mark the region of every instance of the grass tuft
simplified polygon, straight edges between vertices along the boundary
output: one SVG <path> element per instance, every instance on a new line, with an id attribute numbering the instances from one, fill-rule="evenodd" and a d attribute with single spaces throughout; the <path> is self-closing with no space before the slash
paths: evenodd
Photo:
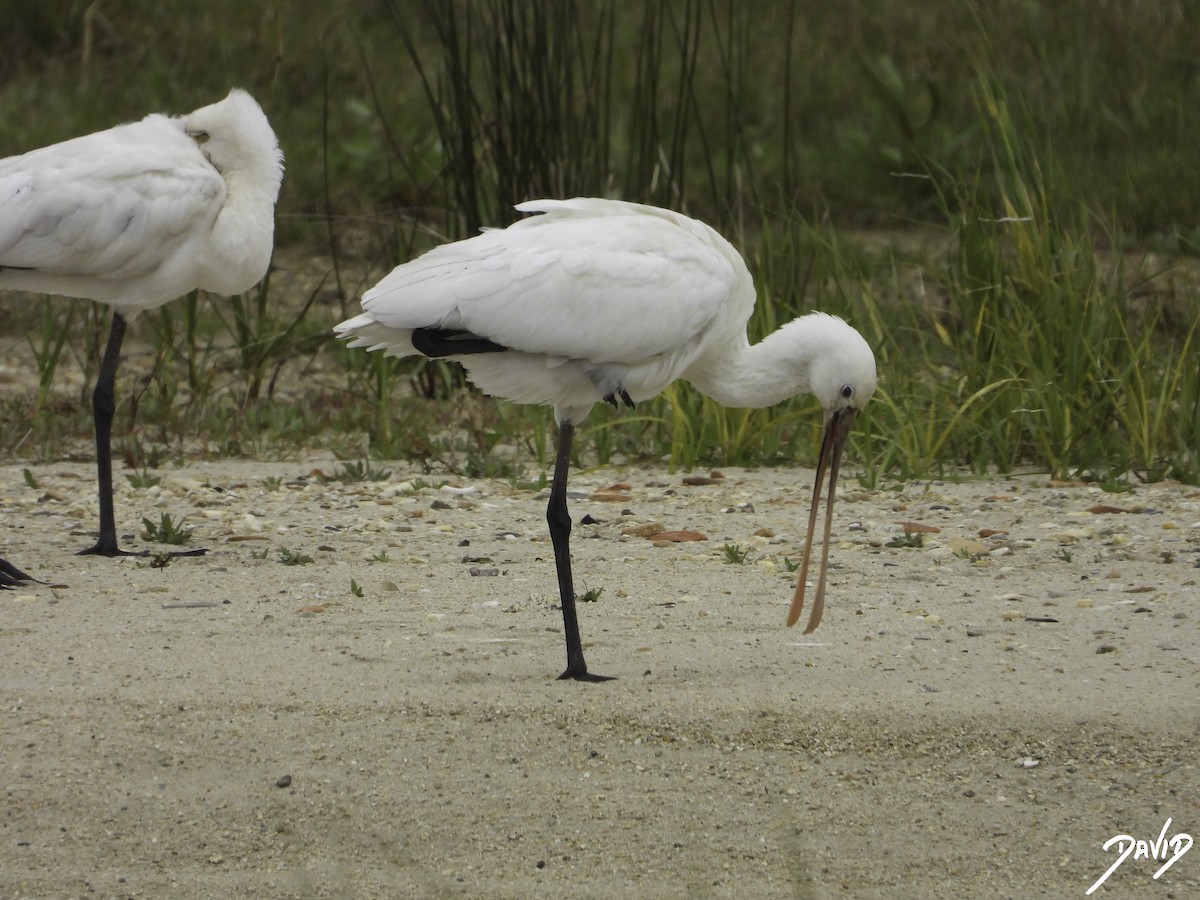
<path id="1" fill-rule="evenodd" d="M 164 511 L 157 524 L 148 518 L 143 517 L 143 538 L 150 541 L 173 545 L 182 545 L 190 542 L 193 534 L 193 528 L 184 526 L 184 517 L 176 520 Z"/>
<path id="2" fill-rule="evenodd" d="M 373 480 L 372 460 L 404 460 L 421 472 L 507 479 L 515 486 L 544 485 L 554 435 L 548 412 L 479 399 L 456 367 L 351 351 L 328 334 L 380 273 L 432 245 L 511 221 L 513 203 L 536 196 L 607 195 L 674 207 L 709 221 L 744 251 L 761 294 L 748 329 L 753 340 L 812 308 L 845 316 L 877 350 L 881 386 L 847 445 L 865 486 L 960 470 L 982 473 L 1031 469 L 1110 485 L 1169 479 L 1200 484 L 1200 288 L 1193 157 L 1200 123 L 1188 110 L 1193 74 L 1180 63 L 1200 41 L 1200 19 L 1163 4 L 872 4 L 864 0 L 807 8 L 684 0 L 630 10 L 612 0 L 501 0 L 360 4 L 319 16 L 286 15 L 279 5 L 187 0 L 169 17 L 148 0 L 133 0 L 98 14 L 86 62 L 80 62 L 82 20 L 25 0 L 0 39 L 0 101 L 6 156 L 160 109 L 181 112 L 222 95 L 232 74 L 262 100 L 288 154 L 288 176 L 278 210 L 279 260 L 257 290 L 229 299 L 194 293 L 131 323 L 115 450 L 145 487 L 147 469 L 192 458 L 297 456 L 318 447 L 344 458 L 343 480 Z M 765 410 L 725 410 L 681 382 L 629 415 L 598 407 L 576 436 L 577 463 L 656 461 L 679 467 L 814 463 L 820 418 L 810 397 Z M 73 456 L 92 441 L 89 402 L 110 314 L 90 302 L 8 300 L 0 300 L 0 348 L 29 369 L 29 385 L 0 392 L 0 454 L 39 462 Z"/>

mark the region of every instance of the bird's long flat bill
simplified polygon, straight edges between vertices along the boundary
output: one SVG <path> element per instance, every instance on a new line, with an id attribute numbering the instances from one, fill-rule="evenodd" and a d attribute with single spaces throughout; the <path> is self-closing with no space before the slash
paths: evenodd
<path id="1" fill-rule="evenodd" d="M 805 547 L 799 577 L 786 623 L 790 628 L 797 622 L 803 610 L 822 484 L 828 468 L 829 485 L 820 562 L 815 594 L 804 633 L 809 634 L 819 626 L 823 613 L 829 548 L 836 486 L 841 457 L 850 428 L 857 412 L 854 407 L 843 407 L 826 414 L 816 472 Z"/>

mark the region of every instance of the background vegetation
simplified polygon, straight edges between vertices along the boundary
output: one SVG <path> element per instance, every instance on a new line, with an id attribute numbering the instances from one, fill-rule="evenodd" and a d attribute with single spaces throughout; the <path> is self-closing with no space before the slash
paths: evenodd
<path id="1" fill-rule="evenodd" d="M 1183 3 L 1152 0 L 783 3 L 764 0 L 456 0 L 362 0 L 325 4 L 301 2 L 11 0 L 0 44 L 0 155 L 8 155 L 159 110 L 185 112 L 244 85 L 265 105 L 287 155 L 275 271 L 257 293 L 234 299 L 193 296 L 138 319 L 134 328 L 146 351 L 124 368 L 125 461 L 138 469 L 202 454 L 288 454 L 323 445 L 346 457 L 400 458 L 474 474 L 524 474 L 520 463 L 546 461 L 549 416 L 478 399 L 448 366 L 392 361 L 337 346 L 327 331 L 389 267 L 438 242 L 512 220 L 511 204 L 535 196 L 605 195 L 672 206 L 711 222 L 743 249 L 760 287 L 752 338 L 813 307 L 845 315 L 877 349 L 882 385 L 850 446 L 867 482 L 953 471 L 1032 469 L 1120 484 L 1132 478 L 1200 480 L 1200 381 L 1196 255 L 1200 221 L 1200 119 L 1192 114 L 1200 84 L 1200 22 Z M 17 384 L 0 385 L 0 455 L 34 460 L 90 451 L 86 390 L 94 375 L 107 314 L 88 302 L 0 296 L 0 371 Z M 682 384 L 628 416 L 597 409 L 578 443 L 583 459 L 668 458 L 677 465 L 812 462 L 819 417 L 807 397 L 764 411 L 723 410 Z"/>

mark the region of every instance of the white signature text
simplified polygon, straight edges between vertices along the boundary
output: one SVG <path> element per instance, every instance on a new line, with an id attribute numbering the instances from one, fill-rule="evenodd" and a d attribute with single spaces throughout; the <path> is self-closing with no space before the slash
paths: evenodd
<path id="1" fill-rule="evenodd" d="M 1193 839 L 1189 834 L 1180 832 L 1167 839 L 1166 835 L 1173 820 L 1168 817 L 1156 841 L 1135 840 L 1132 836 L 1124 834 L 1115 835 L 1105 842 L 1102 849 L 1106 852 L 1116 844 L 1119 855 L 1112 864 L 1086 892 L 1089 896 L 1095 891 L 1132 855 L 1135 860 L 1142 859 L 1165 860 L 1152 877 L 1156 880 L 1193 847 Z"/>

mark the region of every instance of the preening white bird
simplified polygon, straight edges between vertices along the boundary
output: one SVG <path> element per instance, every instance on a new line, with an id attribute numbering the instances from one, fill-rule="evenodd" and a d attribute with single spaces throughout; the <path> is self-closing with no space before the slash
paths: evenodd
<path id="1" fill-rule="evenodd" d="M 100 518 L 97 544 L 81 552 L 108 556 L 129 555 L 118 546 L 112 496 L 111 431 L 114 408 L 114 382 L 127 323 L 141 313 L 198 289 L 227 296 L 249 290 L 266 275 L 273 247 L 274 207 L 282 181 L 283 158 L 275 135 L 258 103 L 247 92 L 235 88 L 222 100 L 180 117 L 152 114 L 143 119 L 0 160 L 0 288 L 90 299 L 113 307 L 112 323 L 92 399 L 95 424 Z"/>
<path id="2" fill-rule="evenodd" d="M 575 429 L 597 401 L 630 406 L 655 396 L 676 379 L 685 379 L 723 405 L 764 408 L 803 392 L 813 393 L 824 408 L 824 427 L 802 570 L 787 623 L 793 625 L 802 610 L 822 480 L 827 468 L 830 479 L 823 547 L 816 591 L 806 632 L 818 627 L 823 610 L 828 547 L 838 466 L 851 423 L 877 387 L 874 353 L 859 333 L 839 318 L 815 312 L 794 320 L 753 346 L 745 332 L 756 298 L 752 277 L 739 252 L 707 224 L 668 210 L 626 202 L 579 198 L 524 202 L 515 208 L 535 215 L 461 241 L 444 245 L 396 268 L 364 295 L 361 313 L 334 328 L 351 345 L 402 357 L 415 354 L 458 361 L 482 391 L 517 403 L 552 405 L 560 436 L 546 517 L 555 554 L 568 665 L 559 677 L 590 681 L 607 680 L 588 672 L 578 627 L 569 548 L 571 524 L 566 501 L 570 450 Z"/>

